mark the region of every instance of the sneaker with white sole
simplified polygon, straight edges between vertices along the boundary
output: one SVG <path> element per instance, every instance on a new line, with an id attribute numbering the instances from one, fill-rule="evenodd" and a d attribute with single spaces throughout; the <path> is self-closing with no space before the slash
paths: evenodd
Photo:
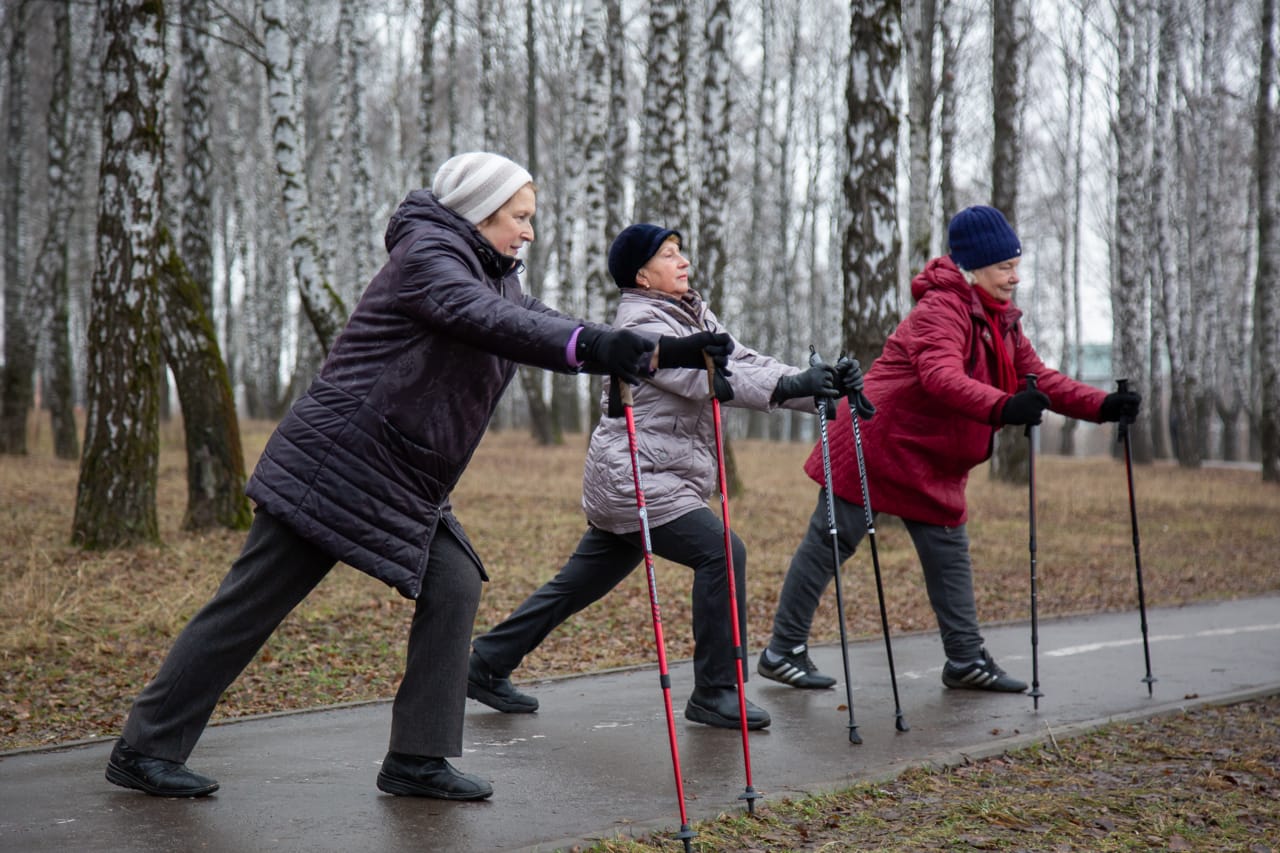
<path id="1" fill-rule="evenodd" d="M 760 675 L 783 684 L 804 689 L 825 689 L 833 687 L 836 683 L 835 679 L 820 673 L 808 654 L 806 645 L 802 644 L 782 655 L 776 655 L 767 648 L 758 659 L 757 670 Z"/>
<path id="2" fill-rule="evenodd" d="M 1028 685 L 1022 681 L 1011 677 L 994 661 L 987 650 L 983 648 L 979 659 L 963 666 L 957 666 L 948 660 L 942 671 L 942 681 L 946 687 L 956 689 L 972 689 L 1014 693 L 1024 692 Z"/>

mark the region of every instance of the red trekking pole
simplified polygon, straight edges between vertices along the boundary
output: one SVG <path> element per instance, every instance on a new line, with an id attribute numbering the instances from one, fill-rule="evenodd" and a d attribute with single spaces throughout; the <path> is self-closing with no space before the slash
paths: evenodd
<path id="1" fill-rule="evenodd" d="M 695 834 L 690 827 L 687 816 L 673 710 L 670 694 L 670 682 L 657 593 L 653 554 L 648 523 L 646 503 L 641 485 L 637 437 L 633 409 L 633 398 L 630 385 L 616 376 L 611 379 L 619 389 L 626 422 L 644 557 L 662 691 L 664 699 L 669 741 L 680 813 L 681 827 L 675 837 L 682 840 L 686 853 L 692 853 L 691 841 Z"/>
<path id="2" fill-rule="evenodd" d="M 738 797 L 747 801 L 748 813 L 754 813 L 754 801 L 761 796 L 753 787 L 748 733 L 743 662 L 745 654 L 740 631 L 730 521 L 728 505 L 728 490 L 723 442 L 720 401 L 715 390 L 715 367 L 712 357 L 704 353 L 707 366 L 708 388 L 711 397 L 718 468 L 718 478 L 724 534 L 724 544 L 732 637 L 735 658 L 739 708 L 746 781 L 745 792 Z"/>

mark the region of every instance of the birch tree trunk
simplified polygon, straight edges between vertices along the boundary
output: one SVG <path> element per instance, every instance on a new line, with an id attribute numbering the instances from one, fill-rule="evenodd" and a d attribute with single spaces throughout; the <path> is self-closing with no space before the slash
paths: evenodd
<path id="1" fill-rule="evenodd" d="M 898 86 L 901 57 L 900 3 L 893 1 L 872 7 L 854 0 L 850 4 L 850 56 L 846 87 L 847 114 L 845 132 L 846 155 L 842 210 L 843 348 L 867 367 L 881 353 L 885 341 L 900 320 L 897 297 L 900 238 L 897 223 Z"/>
<path id="2" fill-rule="evenodd" d="M 1176 100 L 1177 64 L 1179 60 L 1177 15 L 1168 14 L 1161 17 L 1158 34 L 1158 63 L 1155 94 L 1153 139 L 1154 147 L 1150 177 L 1152 226 L 1148 252 L 1153 302 L 1153 341 L 1161 339 L 1169 366 L 1169 379 L 1174 388 L 1181 388 L 1185 382 L 1186 368 L 1178 307 L 1179 274 L 1174 246 L 1174 231 L 1170 184 L 1173 179 L 1169 164 L 1177 147 L 1174 131 Z M 1152 361 L 1150 393 L 1145 406 L 1153 411 L 1150 418 L 1152 458 L 1166 457 L 1168 449 L 1164 438 L 1166 431 L 1156 413 L 1160 411 L 1164 388 L 1159 369 L 1161 359 Z"/>
<path id="3" fill-rule="evenodd" d="M 247 529 L 252 519 L 250 504 L 244 492 L 245 474 L 238 419 L 227 372 L 218 346 L 211 316 L 204 306 L 204 289 L 190 274 L 167 232 L 162 229 L 158 237 L 161 262 L 158 279 L 159 310 L 163 329 L 162 348 L 167 364 L 173 372 L 183 415 L 187 466 L 187 505 L 182 525 L 185 530 L 200 530 L 218 527 Z"/>
<path id="4" fill-rule="evenodd" d="M 910 78 L 908 82 L 909 160 L 908 247 L 907 261 L 908 269 L 912 274 L 921 270 L 932 255 L 932 236 L 930 199 L 933 132 L 934 84 L 933 54 L 936 14 L 936 0 L 906 0 L 903 5 L 904 15 L 904 33 L 907 37 L 910 57 Z"/>
<path id="5" fill-rule="evenodd" d="M 208 315 L 213 317 L 213 256 L 212 247 L 213 221 L 209 184 L 212 167 L 210 150 L 209 101 L 209 67 L 207 59 L 209 36 L 209 0 L 182 0 L 181 54 L 182 62 L 183 146 L 183 174 L 185 190 L 181 214 L 181 257 L 191 278 L 200 290 L 201 300 Z"/>
<path id="6" fill-rule="evenodd" d="M 939 112 L 939 188 L 940 204 L 944 226 L 958 210 L 956 196 L 954 175 L 956 128 L 956 91 L 955 84 L 959 36 L 953 21 L 956 13 L 950 0 L 942 0 L 939 14 L 942 57 L 938 86 Z"/>
<path id="7" fill-rule="evenodd" d="M 1113 358 L 1115 377 L 1129 379 L 1131 388 L 1150 399 L 1147 365 L 1149 322 L 1145 308 L 1148 296 L 1148 285 L 1141 265 L 1133 262 L 1142 256 L 1143 228 L 1146 206 L 1144 180 L 1145 163 L 1142 153 L 1145 148 L 1144 114 L 1147 108 L 1144 83 L 1146 50 L 1140 39 L 1140 3 L 1135 0 L 1122 0 L 1116 6 L 1118 65 L 1115 120 L 1113 124 L 1114 144 L 1117 153 L 1115 227 L 1113 258 Z M 1131 432 L 1133 459 L 1139 462 L 1151 462 L 1149 407 L 1144 407 Z"/>
<path id="8" fill-rule="evenodd" d="M 1280 47 L 1280 27 L 1276 0 L 1262 0 L 1258 98 L 1255 117 L 1256 129 L 1255 133 L 1258 203 L 1257 230 L 1258 258 L 1254 290 L 1257 322 L 1254 330 L 1258 340 L 1259 431 L 1263 481 L 1280 483 L 1280 160 L 1277 149 L 1277 139 L 1280 134 L 1280 73 L 1277 68 L 1277 52 Z"/>
<path id="9" fill-rule="evenodd" d="M 732 59 L 730 50 L 733 37 L 732 9 L 729 0 L 712 0 L 704 25 L 705 61 L 701 131 L 701 148 L 704 166 L 699 199 L 699 232 L 695 270 L 701 291 L 714 311 L 721 311 L 725 302 L 727 261 L 726 244 L 727 201 L 729 196 L 732 93 Z M 743 486 L 730 440 L 726 435 L 723 445 L 727 491 L 730 497 L 739 494 Z"/>
<path id="10" fill-rule="evenodd" d="M 163 155 L 163 92 L 166 73 L 163 4 L 154 0 L 104 0 L 101 7 L 108 39 L 103 68 L 104 104 L 103 149 L 99 183 L 97 263 L 93 279 L 89 342 L 88 412 L 71 541 L 88 548 L 108 548 L 157 541 L 156 488 L 158 449 L 158 394 L 161 370 L 157 275 L 158 223 L 161 201 L 160 181 Z"/>
<path id="11" fill-rule="evenodd" d="M 436 83 L 435 68 L 435 31 L 441 15 L 441 7 L 438 0 L 422 0 L 420 28 L 419 105 L 421 143 L 419 149 L 420 186 L 429 187 L 440 162 L 435 145 L 435 135 L 438 125 L 436 116 L 435 87 Z"/>
<path id="12" fill-rule="evenodd" d="M 1021 162 L 1021 120 L 1024 80 L 1025 11 L 1022 0 L 993 0 L 991 49 L 992 65 L 993 130 L 991 176 L 991 204 L 1002 212 L 1016 231 L 1018 221 L 1018 193 Z M 1023 427 L 1002 428 L 997 435 L 989 470 L 992 479 L 1012 483 L 1026 483 L 1029 478 L 1029 450 Z"/>
<path id="13" fill-rule="evenodd" d="M 287 27 L 287 0 L 263 0 L 264 40 L 266 49 L 268 92 L 276 168 L 282 183 L 282 193 L 293 269 L 299 288 L 302 305 L 323 351 L 327 353 L 346 320 L 347 310 L 341 298 L 324 275 L 324 265 L 311 218 L 311 207 L 303 160 L 302 126 L 298 118 L 298 101 L 294 73 L 292 43 Z"/>
<path id="14" fill-rule="evenodd" d="M 538 94 L 537 81 L 539 71 L 534 9 L 534 0 L 525 0 L 525 81 L 527 169 L 534 175 L 539 174 L 538 137 Z M 521 386 L 526 398 L 532 436 L 540 446 L 560 445 L 562 437 L 543 393 L 543 369 L 523 365 L 519 370 Z M 527 254 L 524 285 L 535 298 L 542 298 L 544 274 L 544 252 L 541 242 L 536 240 L 524 250 Z"/>
<path id="15" fill-rule="evenodd" d="M 26 455 L 27 416 L 32 404 L 35 350 L 25 312 L 26 271 L 24 267 L 25 239 L 25 221 L 26 123 L 29 113 L 27 87 L 27 53 L 26 41 L 28 0 L 21 0 L 7 13 L 12 23 L 12 32 L 7 51 L 7 63 L 9 69 L 4 174 L 5 200 L 3 244 L 5 281 L 4 300 L 4 365 L 0 373 L 0 453 Z"/>
<path id="16" fill-rule="evenodd" d="M 640 183 L 637 189 L 637 218 L 671 227 L 692 228 L 689 185 L 687 91 L 687 0 L 650 0 L 650 37 L 643 111 L 643 152 L 639 171 Z"/>
<path id="17" fill-rule="evenodd" d="M 72 30 L 69 2 L 56 2 L 52 7 L 54 37 L 52 63 L 53 73 L 48 116 L 47 156 L 47 179 L 49 195 L 49 216 L 45 234 L 33 266 L 30 290 L 31 304 L 26 323 L 32 328 L 45 328 L 49 346 L 48 398 L 55 455 L 60 459 L 77 459 L 80 453 L 78 429 L 74 415 L 74 387 L 69 329 L 69 238 L 73 216 L 83 182 L 79 138 L 72 116 L 73 82 Z M 47 318 L 44 323 L 33 317 Z"/>

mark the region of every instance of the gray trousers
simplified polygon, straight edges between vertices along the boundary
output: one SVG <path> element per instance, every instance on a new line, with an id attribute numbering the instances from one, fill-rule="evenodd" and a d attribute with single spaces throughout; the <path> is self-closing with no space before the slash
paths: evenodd
<path id="1" fill-rule="evenodd" d="M 314 589 L 336 563 L 334 558 L 264 511 L 257 512 L 242 551 L 212 599 L 195 614 L 176 639 L 157 675 L 137 697 L 123 729 L 124 741 L 145 755 L 184 763 L 196 745 L 221 695 L 250 663 L 284 618 Z M 392 705 L 390 750 L 407 754 L 439 757 L 461 755 L 469 641 L 483 585 L 479 567 L 442 525 L 431 545 L 428 569 L 409 630 L 406 670 Z"/>
<path id="2" fill-rule="evenodd" d="M 947 657 L 955 661 L 970 661 L 979 658 L 983 642 L 978 623 L 966 526 L 946 527 L 903 519 L 921 562 L 929 598 L 936 618 Z M 825 490 L 820 490 L 816 507 L 802 541 L 794 554 L 781 591 L 769 648 L 780 655 L 808 641 L 813 619 L 821 597 L 835 573 Z M 835 496 L 834 504 L 839 558 L 841 565 L 852 555 L 867 531 L 865 508 Z"/>
<path id="3" fill-rule="evenodd" d="M 618 535 L 589 527 L 574 552 L 555 577 L 530 595 L 506 620 L 473 641 L 473 649 L 495 674 L 506 677 L 560 624 L 613 589 L 643 561 L 644 553 L 639 533 Z M 656 556 L 693 568 L 692 620 L 695 643 L 694 664 L 696 687 L 736 687 L 737 678 L 724 551 L 724 530 L 720 517 L 703 507 L 650 531 L 651 545 Z M 746 648 L 745 545 L 732 533 L 740 638 Z M 641 614 L 637 612 L 636 631 L 642 630 Z"/>

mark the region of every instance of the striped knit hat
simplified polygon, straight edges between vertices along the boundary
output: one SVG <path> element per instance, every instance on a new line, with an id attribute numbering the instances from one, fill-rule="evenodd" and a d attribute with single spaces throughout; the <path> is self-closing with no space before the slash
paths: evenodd
<path id="1" fill-rule="evenodd" d="M 439 201 L 473 224 L 479 224 L 500 208 L 521 188 L 532 181 L 531 175 L 522 167 L 501 155 L 484 152 L 471 152 L 452 157 L 439 168 L 432 183 L 432 191 Z"/>

